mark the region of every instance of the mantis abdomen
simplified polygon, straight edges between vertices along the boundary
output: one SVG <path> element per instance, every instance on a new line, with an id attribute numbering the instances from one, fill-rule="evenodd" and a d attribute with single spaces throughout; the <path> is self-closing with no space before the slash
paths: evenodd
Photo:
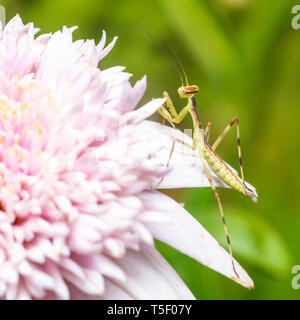
<path id="1" fill-rule="evenodd" d="M 204 142 L 204 146 L 203 151 L 204 157 L 208 165 L 215 174 L 225 183 L 232 188 L 244 194 L 245 195 L 247 195 L 247 191 L 244 185 L 243 184 L 232 171 L 216 153 L 215 153 L 207 142 Z"/>

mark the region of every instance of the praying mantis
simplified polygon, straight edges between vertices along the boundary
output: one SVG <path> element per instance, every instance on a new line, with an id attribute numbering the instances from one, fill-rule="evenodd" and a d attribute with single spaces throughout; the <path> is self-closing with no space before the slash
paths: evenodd
<path id="1" fill-rule="evenodd" d="M 178 92 L 180 98 L 187 99 L 187 105 L 178 113 L 168 93 L 163 91 L 162 97 L 166 99 L 163 105 L 158 110 L 159 114 L 175 128 L 175 124 L 179 124 L 189 113 L 193 123 L 193 145 L 190 145 L 183 141 L 176 139 L 173 143 L 168 161 L 166 165 L 169 166 L 173 151 L 176 143 L 180 143 L 198 152 L 199 157 L 202 163 L 204 172 L 209 182 L 217 201 L 224 228 L 227 243 L 232 263 L 233 270 L 236 277 L 233 279 L 237 282 L 242 282 L 236 270 L 234 262 L 232 249 L 221 200 L 216 188 L 212 177 L 208 169 L 208 167 L 212 170 L 217 177 L 230 187 L 249 197 L 255 202 L 257 201 L 257 195 L 256 191 L 249 188 L 245 182 L 242 162 L 240 140 L 239 118 L 233 118 L 213 144 L 208 144 L 211 124 L 209 121 L 205 130 L 201 123 L 196 103 L 195 95 L 199 90 L 198 85 L 189 85 L 183 67 L 179 61 L 185 76 L 186 84 L 179 87 Z M 233 172 L 233 171 L 222 159 L 216 152 L 218 146 L 235 123 L 237 130 L 237 143 L 240 168 L 241 178 Z M 164 177 L 159 182 L 160 185 Z"/>

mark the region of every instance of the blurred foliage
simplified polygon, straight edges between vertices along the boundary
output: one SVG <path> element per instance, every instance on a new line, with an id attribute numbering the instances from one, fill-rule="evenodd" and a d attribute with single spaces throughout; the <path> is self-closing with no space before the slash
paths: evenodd
<path id="1" fill-rule="evenodd" d="M 144 1 L 56 0 L 8 0 L 1 3 L 7 8 L 7 20 L 19 12 L 25 23 L 32 21 L 44 32 L 53 32 L 65 25 L 69 26 L 78 25 L 79 29 L 74 34 L 74 38 L 89 38 L 100 39 L 102 29 L 106 29 L 109 41 L 116 34 L 119 39 L 112 53 L 100 63 L 100 68 L 116 65 L 124 65 L 133 76 L 133 82 L 147 74 L 148 88 L 143 101 L 160 96 L 163 90 L 167 90 L 178 107 L 184 104 L 176 95 L 180 80 L 169 59 L 146 34 L 136 30 L 143 28 L 167 48 L 170 43 L 181 59 L 191 83 L 197 84 L 200 88 L 198 99 L 200 116 L 203 122 L 212 121 L 211 140 L 215 139 L 234 116 L 238 116 L 241 124 L 241 139 L 244 167 L 247 180 L 255 185 L 259 193 L 259 202 L 255 205 L 246 198 L 231 190 L 220 190 L 231 235 L 235 256 L 255 280 L 255 291 L 248 291 L 222 276 L 163 244 L 157 243 L 158 247 L 182 277 L 199 299 L 299 299 L 300 292 L 291 288 L 291 269 L 294 264 L 300 264 L 300 222 L 299 171 L 297 167 L 300 155 L 299 144 L 300 88 L 300 30 L 293 30 L 291 26 L 291 8 L 297 1 L 275 0 L 160 0 Z M 207 189 L 169 191 L 171 196 L 185 203 L 188 210 L 223 244 L 225 239 L 216 203 L 211 190 Z M 226 137 L 219 150 L 223 158 L 238 169 L 238 162 L 235 132 Z M 191 128 L 190 118 L 182 123 L 181 128 Z"/>

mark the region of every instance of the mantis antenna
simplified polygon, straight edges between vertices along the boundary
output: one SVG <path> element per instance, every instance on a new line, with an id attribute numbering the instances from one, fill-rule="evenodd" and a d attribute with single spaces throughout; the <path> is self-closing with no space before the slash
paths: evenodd
<path id="1" fill-rule="evenodd" d="M 177 61 L 180 66 L 183 73 L 186 81 L 186 85 L 189 86 L 187 76 L 184 68 L 182 63 L 173 47 L 169 44 L 168 45 L 168 46 L 174 55 Z"/>
<path id="2" fill-rule="evenodd" d="M 147 34 L 150 39 L 152 39 L 159 49 L 168 57 L 172 64 L 174 68 L 178 74 L 180 78 L 183 87 L 184 83 L 183 78 L 178 67 L 175 63 L 166 49 L 160 44 L 158 40 L 157 40 L 146 30 L 142 28 L 138 28 L 140 29 L 136 29 L 136 31 L 142 31 Z M 179 63 L 185 77 L 187 83 L 187 79 L 186 74 L 180 61 L 178 57 L 175 53 L 174 49 L 170 47 L 172 50 L 178 62 Z"/>

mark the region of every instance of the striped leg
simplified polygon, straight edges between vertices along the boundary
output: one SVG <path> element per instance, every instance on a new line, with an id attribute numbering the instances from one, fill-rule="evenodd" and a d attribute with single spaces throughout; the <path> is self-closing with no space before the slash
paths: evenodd
<path id="1" fill-rule="evenodd" d="M 212 146 L 212 150 L 213 148 L 214 152 L 222 140 L 234 124 L 236 123 L 237 127 L 237 140 L 238 152 L 240 168 L 241 176 L 243 183 L 247 189 L 248 189 L 245 184 L 244 175 L 242 164 L 241 150 L 240 143 L 240 136 L 239 123 L 239 119 L 236 117 L 231 120 L 231 121 L 226 127 L 219 137 L 217 139 Z"/>
<path id="2" fill-rule="evenodd" d="M 203 165 L 204 171 L 210 184 L 213 191 L 215 197 L 218 203 L 218 205 L 223 224 L 224 229 L 227 243 L 231 258 L 233 270 L 239 280 L 239 276 L 235 268 L 232 250 L 229 234 L 224 215 L 222 203 L 218 193 L 214 185 L 213 179 L 212 178 L 209 172 L 205 162 L 203 153 L 204 152 L 200 151 L 200 157 Z"/>
<path id="3" fill-rule="evenodd" d="M 180 143 L 184 145 L 193 150 L 197 149 L 196 148 L 195 146 L 192 146 L 185 142 L 181 140 L 177 139 L 173 140 L 173 142 L 171 150 L 168 161 L 166 165 L 166 167 L 169 167 L 170 162 L 172 155 L 173 154 L 176 142 Z M 156 185 L 158 186 L 162 183 L 165 177 L 164 175 L 160 180 L 158 184 Z"/>

